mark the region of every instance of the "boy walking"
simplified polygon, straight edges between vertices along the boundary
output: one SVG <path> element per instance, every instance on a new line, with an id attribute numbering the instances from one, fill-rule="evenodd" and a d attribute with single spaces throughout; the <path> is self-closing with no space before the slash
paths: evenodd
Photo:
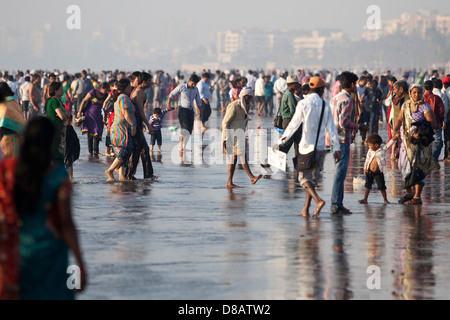
<path id="1" fill-rule="evenodd" d="M 386 167 L 386 151 L 396 142 L 392 140 L 385 146 L 381 149 L 382 139 L 378 134 L 373 134 L 367 138 L 367 142 L 369 149 L 367 154 L 365 163 L 364 168 L 364 174 L 366 175 L 366 179 L 364 199 L 359 201 L 360 204 L 367 204 L 368 197 L 372 188 L 374 180 L 376 181 L 378 188 L 382 195 L 384 200 L 385 205 L 390 203 L 387 198 L 386 188 L 384 174 L 384 170 Z"/>

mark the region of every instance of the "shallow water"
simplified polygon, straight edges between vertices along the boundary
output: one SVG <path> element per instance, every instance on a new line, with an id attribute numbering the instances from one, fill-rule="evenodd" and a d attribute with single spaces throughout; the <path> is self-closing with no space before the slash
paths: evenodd
<path id="1" fill-rule="evenodd" d="M 81 159 L 74 164 L 74 185 L 73 210 L 89 275 L 88 286 L 78 299 L 91 299 L 223 300 L 338 299 L 447 299 L 450 286 L 449 261 L 449 189 L 450 167 L 441 163 L 441 169 L 432 173 L 424 190 L 424 206 L 409 207 L 396 204 L 402 192 L 399 171 L 389 162 L 386 177 L 388 197 L 392 204 L 385 206 L 378 191 L 371 192 L 368 205 L 361 205 L 356 201 L 363 197 L 364 185 L 353 185 L 353 177 L 362 176 L 366 148 L 359 145 L 352 145 L 352 157 L 345 186 L 345 205 L 355 213 L 351 216 L 331 217 L 329 213 L 334 163 L 331 153 L 327 153 L 319 193 L 327 203 L 319 219 L 306 219 L 299 216 L 306 194 L 294 181 L 292 173 L 277 172 L 270 175 L 258 165 L 251 165 L 254 174 L 263 173 L 265 177 L 253 187 L 243 169 L 235 172 L 235 183 L 244 188 L 231 191 L 226 190 L 227 168 L 225 164 L 173 164 L 172 154 L 177 155 L 176 133 L 169 132 L 167 128 L 178 123 L 174 111 L 164 121 L 162 158 L 153 164 L 158 181 L 143 181 L 141 165 L 137 172 L 138 181 L 108 183 L 104 174 L 110 163 L 107 159 L 91 160 L 87 159 L 87 140 L 76 127 L 81 143 Z M 379 266 L 381 289 L 369 289 L 367 268 L 373 265 Z M 253 114 L 248 129 L 272 129 L 272 119 L 262 119 Z M 214 110 L 208 126 L 220 129 L 220 118 Z M 385 140 L 387 130 L 383 125 L 379 131 Z M 196 146 L 193 151 L 198 155 L 203 148 Z"/>

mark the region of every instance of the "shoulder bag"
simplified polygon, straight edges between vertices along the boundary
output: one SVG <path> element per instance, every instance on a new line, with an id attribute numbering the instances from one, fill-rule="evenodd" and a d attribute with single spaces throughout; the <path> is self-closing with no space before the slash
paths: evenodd
<path id="1" fill-rule="evenodd" d="M 299 153 L 298 157 L 297 166 L 297 170 L 301 172 L 304 172 L 313 170 L 315 166 L 315 158 L 318 140 L 319 138 L 322 121 L 324 115 L 325 105 L 325 101 L 323 101 L 323 104 L 319 123 L 316 140 L 315 143 L 314 151 L 311 152 L 307 154 L 301 154 Z"/>

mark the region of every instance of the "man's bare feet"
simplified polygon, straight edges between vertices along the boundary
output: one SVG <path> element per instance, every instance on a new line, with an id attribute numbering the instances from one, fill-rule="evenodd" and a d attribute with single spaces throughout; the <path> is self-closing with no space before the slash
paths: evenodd
<path id="1" fill-rule="evenodd" d="M 105 174 L 108 176 L 109 180 L 107 181 L 115 181 L 115 179 L 113 174 L 109 169 L 105 171 Z"/>
<path id="2" fill-rule="evenodd" d="M 255 177 L 251 179 L 253 185 L 254 185 L 264 176 L 262 175 L 257 176 L 259 177 Z"/>
<path id="3" fill-rule="evenodd" d="M 315 212 L 312 217 L 314 218 L 318 218 L 320 214 L 321 211 L 325 205 L 326 204 L 324 200 L 321 200 L 317 205 L 316 211 Z"/>
<path id="4" fill-rule="evenodd" d="M 362 200 L 357 201 L 361 204 L 368 204 L 368 201 L 364 199 Z"/>
<path id="5" fill-rule="evenodd" d="M 387 200 L 386 201 L 385 199 L 384 204 L 392 204 Z"/>
<path id="6" fill-rule="evenodd" d="M 301 213 L 298 215 L 304 217 L 308 217 L 309 215 L 309 210 L 307 209 L 303 209 Z"/>
<path id="7" fill-rule="evenodd" d="M 227 184 L 227 189 L 229 189 L 242 188 L 238 186 L 231 183 L 232 184 Z"/>

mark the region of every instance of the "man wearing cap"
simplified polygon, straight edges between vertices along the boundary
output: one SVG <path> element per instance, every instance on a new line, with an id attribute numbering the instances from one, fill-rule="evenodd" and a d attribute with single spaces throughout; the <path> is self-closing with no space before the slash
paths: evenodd
<path id="1" fill-rule="evenodd" d="M 313 217 L 318 217 L 322 209 L 325 205 L 325 201 L 317 194 L 316 189 L 318 181 L 320 177 L 320 172 L 323 166 L 325 154 L 325 132 L 327 132 L 334 146 L 335 158 L 338 162 L 341 157 L 340 147 L 337 130 L 333 120 L 333 116 L 329 105 L 323 99 L 326 83 L 319 77 L 312 77 L 309 84 L 311 92 L 308 96 L 297 104 L 293 117 L 280 140 L 274 148 L 282 148 L 301 127 L 302 129 L 302 137 L 299 146 L 299 153 L 303 154 L 307 154 L 315 150 L 315 158 L 313 170 L 306 172 L 299 172 L 298 179 L 301 185 L 307 192 L 305 204 L 301 216 L 309 216 L 309 209 L 312 198 L 316 202 L 317 206 Z M 321 128 L 318 135 L 319 123 Z M 317 139 L 317 147 L 315 147 Z"/>
<path id="2" fill-rule="evenodd" d="M 351 116 L 355 106 L 355 100 L 352 99 L 352 94 L 356 94 L 357 90 L 356 83 L 359 77 L 355 74 L 350 72 L 342 72 L 340 79 L 342 87 L 342 91 L 331 100 L 331 106 L 333 110 L 333 116 L 335 125 L 337 129 L 338 135 L 340 142 L 340 160 L 336 166 L 333 186 L 332 190 L 331 209 L 331 214 L 336 215 L 351 214 L 350 210 L 346 209 L 343 205 L 344 193 L 344 182 L 347 175 L 350 153 L 350 148 L 353 138 L 353 132 L 358 130 L 367 132 L 368 128 L 365 124 L 356 124 L 351 121 L 352 117 Z"/>
<path id="3" fill-rule="evenodd" d="M 281 107 L 281 115 L 283 120 L 282 125 L 283 131 L 287 128 L 295 112 L 297 104 L 296 99 L 294 93 L 297 86 L 299 86 L 299 83 L 296 77 L 288 76 L 286 83 L 287 83 L 287 89 L 284 93 L 282 98 Z M 301 125 L 298 130 L 293 134 L 292 138 L 285 142 L 280 150 L 281 151 L 287 154 L 289 151 L 293 143 L 295 147 L 295 154 L 297 158 L 298 152 L 298 145 L 301 139 Z M 303 99 L 303 97 L 300 98 Z"/>

